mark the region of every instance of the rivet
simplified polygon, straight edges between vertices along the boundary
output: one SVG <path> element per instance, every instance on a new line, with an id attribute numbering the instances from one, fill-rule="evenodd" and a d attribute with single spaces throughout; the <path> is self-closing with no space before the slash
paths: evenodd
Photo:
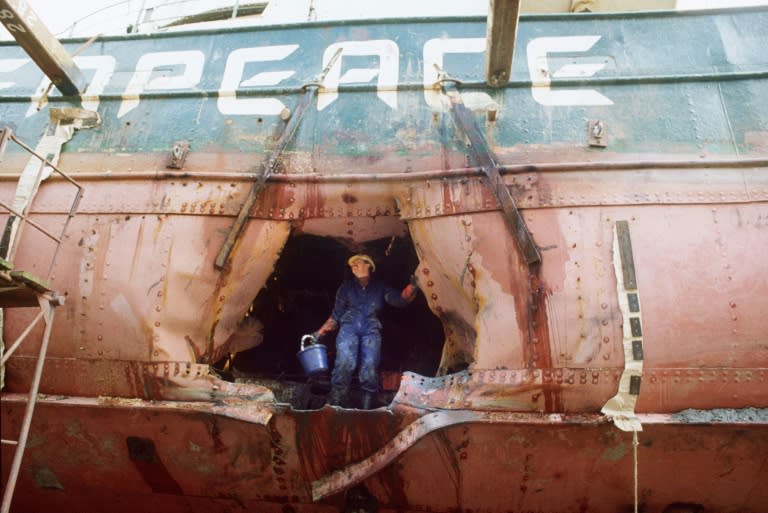
<path id="1" fill-rule="evenodd" d="M 602 309 L 607 309 L 608 306 L 607 303 L 602 303 L 601 306 Z"/>

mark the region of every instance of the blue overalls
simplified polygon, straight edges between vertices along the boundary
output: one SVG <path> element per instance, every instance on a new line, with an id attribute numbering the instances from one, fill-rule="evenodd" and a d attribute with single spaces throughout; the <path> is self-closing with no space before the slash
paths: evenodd
<path id="1" fill-rule="evenodd" d="M 346 279 L 337 291 L 332 317 L 340 326 L 336 341 L 336 357 L 331 379 L 332 388 L 339 393 L 348 389 L 360 355 L 359 377 L 362 390 L 367 393 L 374 394 L 378 391 L 379 381 L 378 372 L 381 350 L 381 323 L 378 316 L 385 302 L 394 307 L 405 307 L 408 303 L 396 289 L 386 286 L 381 282 L 372 278 L 364 289 L 356 279 Z"/>

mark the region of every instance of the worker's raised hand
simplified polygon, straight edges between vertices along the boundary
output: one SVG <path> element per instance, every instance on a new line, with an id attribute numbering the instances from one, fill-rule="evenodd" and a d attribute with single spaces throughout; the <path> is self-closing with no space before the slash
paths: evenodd
<path id="1" fill-rule="evenodd" d="M 409 283 L 401 292 L 401 297 L 405 300 L 410 302 L 414 300 L 416 296 L 418 288 L 413 285 Z"/>

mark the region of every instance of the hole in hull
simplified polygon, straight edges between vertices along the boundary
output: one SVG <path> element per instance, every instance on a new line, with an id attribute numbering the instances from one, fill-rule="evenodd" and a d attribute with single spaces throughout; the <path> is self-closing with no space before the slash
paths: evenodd
<path id="1" fill-rule="evenodd" d="M 259 346 L 237 354 L 231 363 L 229 379 L 260 383 L 272 389 L 279 401 L 289 403 L 296 409 L 313 409 L 323 406 L 330 387 L 330 373 L 312 378 L 306 376 L 297 357 L 302 336 L 318 329 L 328 317 L 333 308 L 337 288 L 345 278 L 351 275 L 346 261 L 353 252 L 336 239 L 311 235 L 298 235 L 290 238 L 283 249 L 274 271 L 255 300 L 250 314 L 263 323 L 263 341 Z M 419 294 L 413 303 L 402 309 L 386 306 L 379 317 L 383 325 L 380 373 L 381 391 L 377 399 L 380 404 L 389 403 L 397 390 L 401 373 L 408 370 L 423 375 L 434 375 L 438 367 L 444 340 L 442 325 L 429 309 L 423 295 Z M 406 285 L 418 265 L 418 259 L 411 240 L 407 237 L 394 239 L 387 237 L 367 242 L 362 249 L 376 260 L 376 276 L 386 284 L 399 290 Z M 330 369 L 335 364 L 335 331 L 320 340 L 327 346 Z M 350 404 L 356 403 L 360 395 L 359 384 L 355 374 L 350 391 Z"/>

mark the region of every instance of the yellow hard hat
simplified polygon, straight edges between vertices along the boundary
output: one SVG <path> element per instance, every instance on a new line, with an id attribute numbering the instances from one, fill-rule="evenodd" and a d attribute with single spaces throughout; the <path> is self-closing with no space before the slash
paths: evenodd
<path id="1" fill-rule="evenodd" d="M 372 272 L 376 270 L 376 266 L 373 260 L 369 255 L 363 254 L 356 254 L 349 258 L 347 262 L 350 267 L 355 260 L 362 260 L 370 264 Z"/>

